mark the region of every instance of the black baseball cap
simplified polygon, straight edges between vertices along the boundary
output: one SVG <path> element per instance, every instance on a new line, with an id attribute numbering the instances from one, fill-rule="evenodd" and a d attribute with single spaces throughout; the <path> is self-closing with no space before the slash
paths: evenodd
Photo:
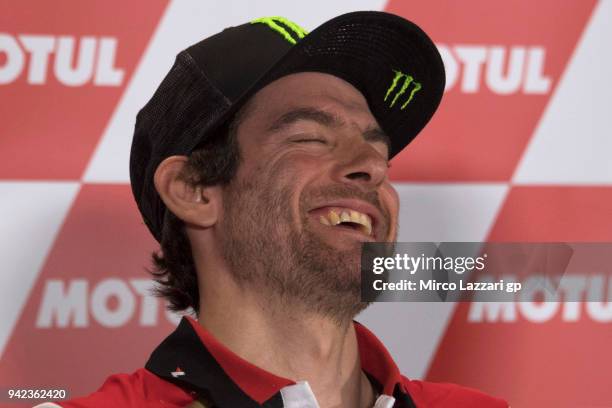
<path id="1" fill-rule="evenodd" d="M 417 25 L 401 17 L 384 12 L 360 11 L 337 16 L 308 33 L 296 24 L 282 17 L 260 18 L 239 26 L 228 28 L 191 46 L 178 54 L 174 64 L 150 100 L 138 113 L 131 150 L 130 173 L 132 191 L 145 223 L 155 238 L 160 241 L 166 208 L 156 190 L 153 179 L 157 166 L 166 158 L 173 155 L 188 155 L 234 115 L 254 93 L 276 79 L 293 73 L 310 71 L 332 74 L 350 83 L 364 95 L 372 113 L 391 141 L 390 158 L 400 152 L 426 125 L 439 105 L 446 84 L 443 62 L 433 42 Z"/>

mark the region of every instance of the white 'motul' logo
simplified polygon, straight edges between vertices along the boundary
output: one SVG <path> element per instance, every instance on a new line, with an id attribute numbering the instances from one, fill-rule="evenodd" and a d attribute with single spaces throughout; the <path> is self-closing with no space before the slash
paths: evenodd
<path id="1" fill-rule="evenodd" d="M 34 85 L 41 85 L 46 83 L 49 75 L 49 61 L 53 55 L 53 68 L 52 72 L 58 81 L 67 86 L 81 86 L 91 82 L 96 86 L 120 86 L 124 78 L 124 70 L 115 66 L 115 59 L 117 47 L 117 39 L 113 37 L 104 37 L 84 36 L 78 39 L 72 36 L 33 35 L 23 34 L 15 36 L 0 32 L 0 53 L 6 54 L 6 62 L 0 68 L 0 85 L 12 83 L 27 70 L 27 83 Z"/>

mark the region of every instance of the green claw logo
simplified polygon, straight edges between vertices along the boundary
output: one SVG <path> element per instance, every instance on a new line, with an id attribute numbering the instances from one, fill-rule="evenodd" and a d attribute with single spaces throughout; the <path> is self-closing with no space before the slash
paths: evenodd
<path id="1" fill-rule="evenodd" d="M 409 75 L 397 70 L 392 70 L 395 74 L 391 84 L 386 93 L 384 100 L 386 102 L 393 93 L 396 88 L 402 79 L 403 81 L 401 87 L 395 94 L 390 103 L 389 107 L 392 108 L 401 96 L 406 93 L 406 92 L 412 83 L 413 87 L 406 101 L 401 105 L 400 110 L 404 110 L 412 100 L 414 96 L 422 87 L 421 83 L 414 81 L 413 77 Z"/>
<path id="2" fill-rule="evenodd" d="M 308 32 L 295 23 L 283 17 L 276 16 L 274 17 L 263 17 L 251 21 L 251 24 L 261 23 L 265 24 L 274 31 L 278 33 L 289 42 L 294 45 L 308 33 Z"/>

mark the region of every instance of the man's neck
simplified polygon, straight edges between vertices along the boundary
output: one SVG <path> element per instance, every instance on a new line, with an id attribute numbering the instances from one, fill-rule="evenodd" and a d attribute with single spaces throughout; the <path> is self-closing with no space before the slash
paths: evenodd
<path id="1" fill-rule="evenodd" d="M 257 366 L 276 375 L 296 381 L 308 381 L 321 407 L 372 407 L 374 399 L 373 390 L 365 374 L 361 371 L 356 334 L 352 322 L 348 321 L 341 324 L 329 318 L 297 310 L 289 305 L 281 305 L 266 300 L 251 291 L 235 288 L 239 293 L 221 296 L 217 293 L 202 294 L 199 323 L 235 354 Z"/>

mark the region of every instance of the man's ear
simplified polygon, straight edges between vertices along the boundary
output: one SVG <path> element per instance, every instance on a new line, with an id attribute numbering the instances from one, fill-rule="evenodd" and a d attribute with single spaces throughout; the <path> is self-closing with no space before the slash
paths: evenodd
<path id="1" fill-rule="evenodd" d="M 215 186 L 204 187 L 200 185 L 193 186 L 181 175 L 187 162 L 187 156 L 171 156 L 162 161 L 158 166 L 154 175 L 154 184 L 157 191 L 167 208 L 179 218 L 185 222 L 199 227 L 209 227 L 215 224 L 219 218 L 221 206 L 221 192 L 219 187 Z"/>

